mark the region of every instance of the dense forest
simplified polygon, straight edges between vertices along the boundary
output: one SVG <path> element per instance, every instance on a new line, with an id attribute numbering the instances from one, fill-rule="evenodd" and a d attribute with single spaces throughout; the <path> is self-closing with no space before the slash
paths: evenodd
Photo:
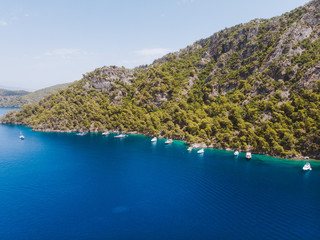
<path id="1" fill-rule="evenodd" d="M 4 123 L 11 123 L 28 125 L 39 131 L 102 131 L 109 129 L 127 131 L 137 131 L 144 134 L 184 140 L 189 143 L 204 143 L 209 147 L 239 149 L 285 157 L 309 156 L 320 159 L 320 7 L 320 1 L 316 0 L 281 16 L 270 19 L 256 19 L 248 23 L 225 29 L 195 43 L 177 52 L 169 54 L 147 66 L 141 66 L 132 70 L 114 66 L 100 68 L 84 75 L 82 79 L 66 88 L 48 96 L 36 104 L 26 105 L 19 111 L 9 113 L 0 120 Z"/>

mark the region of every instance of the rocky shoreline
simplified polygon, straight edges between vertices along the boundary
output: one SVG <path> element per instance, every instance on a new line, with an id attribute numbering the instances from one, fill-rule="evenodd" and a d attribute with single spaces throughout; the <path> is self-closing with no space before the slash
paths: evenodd
<path id="1" fill-rule="evenodd" d="M 32 128 L 33 131 L 40 132 L 46 132 L 67 133 L 87 132 L 96 133 L 102 133 L 102 131 L 98 131 L 98 129 L 90 129 L 88 130 L 80 129 L 65 130 L 57 129 L 59 130 L 46 128 L 47 129 L 34 128 L 31 126 L 26 125 L 20 122 L 9 123 L 5 122 L 0 122 L 0 124 L 4 124 L 23 125 Z M 250 150 L 251 154 L 256 154 L 263 155 L 271 157 L 283 159 L 298 160 L 315 160 L 319 161 L 320 160 L 320 156 L 308 155 L 310 156 L 300 156 L 290 157 L 286 156 L 286 157 L 271 154 L 267 152 L 258 151 L 254 150 Z M 190 146 L 194 148 L 205 148 L 218 149 L 228 151 L 233 151 L 238 150 L 241 152 L 246 152 L 246 150 L 242 149 L 223 148 L 212 144 L 208 145 L 204 143 L 189 143 L 187 142 L 183 139 L 172 139 L 174 140 L 183 141 L 185 144 Z M 135 131 L 121 131 L 112 129 L 107 131 L 110 133 L 116 133 L 133 134 L 146 136 L 150 137 L 154 137 L 153 135 L 146 133 Z M 157 136 L 157 138 L 164 139 L 166 138 L 163 136 Z"/>

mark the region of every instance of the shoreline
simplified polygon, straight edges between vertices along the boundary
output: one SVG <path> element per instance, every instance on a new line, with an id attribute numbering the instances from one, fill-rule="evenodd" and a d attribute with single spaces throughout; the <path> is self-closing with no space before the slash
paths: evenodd
<path id="1" fill-rule="evenodd" d="M 320 159 L 314 158 L 312 155 L 311 157 L 307 156 L 294 157 L 292 158 L 284 157 L 276 155 L 272 155 L 268 153 L 252 150 L 250 152 L 253 154 L 261 155 L 269 157 L 287 160 L 294 161 L 313 161 L 320 162 Z M 246 151 L 241 149 L 223 148 L 211 144 L 209 146 L 204 143 L 189 143 L 182 139 L 174 139 L 172 140 L 178 141 L 182 141 L 185 145 L 190 146 L 193 148 L 200 148 L 215 149 L 230 152 L 237 150 L 238 150 L 243 153 L 247 152 Z M 70 133 L 85 132 L 81 129 L 64 130 L 44 129 L 37 129 L 27 125 L 15 122 L 16 123 L 6 123 L 0 122 L 0 124 L 6 124 L 19 125 L 31 128 L 33 130 L 31 131 L 40 132 L 45 132 L 66 133 Z M 139 135 L 149 137 L 154 137 L 153 135 L 144 133 L 143 132 L 133 131 L 121 131 L 112 129 L 110 130 L 106 130 L 110 133 L 121 133 L 135 135 Z M 96 129 L 89 129 L 87 132 L 94 133 L 103 133 L 103 131 L 99 131 Z M 167 139 L 163 136 L 157 136 L 157 138 L 162 139 Z"/>

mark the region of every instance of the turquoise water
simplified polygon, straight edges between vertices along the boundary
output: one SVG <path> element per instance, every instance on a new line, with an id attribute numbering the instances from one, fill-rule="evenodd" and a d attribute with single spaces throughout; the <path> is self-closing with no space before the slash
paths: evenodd
<path id="1" fill-rule="evenodd" d="M 199 156 L 194 149 L 190 154 L 182 142 L 175 141 L 170 145 L 165 145 L 163 139 L 154 144 L 150 143 L 150 138 L 137 135 L 131 135 L 123 139 L 118 139 L 111 135 L 104 137 L 99 134 L 88 134 L 82 137 L 71 134 L 33 132 L 28 127 L 0 124 L 0 239 L 163 239 L 320 239 L 320 165 L 316 162 L 311 162 L 313 169 L 310 173 L 301 171 L 304 162 L 283 160 L 254 155 L 252 160 L 248 161 L 242 156 L 235 158 L 231 152 L 206 149 L 204 154 Z M 20 130 L 25 136 L 25 140 L 19 140 Z M 0 109 L 1 115 L 9 109 Z"/>

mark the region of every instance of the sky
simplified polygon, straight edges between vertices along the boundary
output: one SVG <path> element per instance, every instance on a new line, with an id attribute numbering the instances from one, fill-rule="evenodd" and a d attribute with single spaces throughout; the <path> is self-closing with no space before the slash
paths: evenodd
<path id="1" fill-rule="evenodd" d="M 182 0 L 47 0 L 12 0 L 8 1 L 0 0 L 0 87 L 31 90 L 35 90 L 61 83 L 71 82 L 81 79 L 82 75 L 99 67 L 111 65 L 124 66 L 129 68 L 152 63 L 154 59 L 161 57 L 167 53 L 177 51 L 191 44 L 200 39 L 209 37 L 214 33 L 228 27 L 247 22 L 256 18 L 269 18 L 283 14 L 305 4 L 309 0 Z"/>

